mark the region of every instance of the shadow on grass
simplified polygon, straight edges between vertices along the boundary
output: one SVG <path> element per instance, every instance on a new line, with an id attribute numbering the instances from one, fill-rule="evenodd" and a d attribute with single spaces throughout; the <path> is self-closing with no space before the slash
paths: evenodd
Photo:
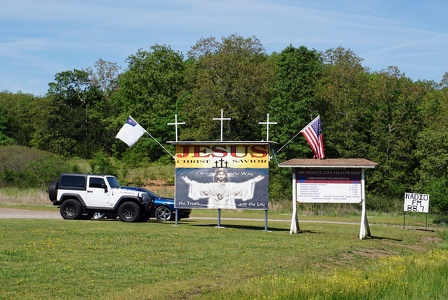
<path id="1" fill-rule="evenodd" d="M 436 232 L 434 230 L 428 229 L 415 229 L 415 230 L 419 231 L 432 232 Z"/>
<path id="2" fill-rule="evenodd" d="M 302 230 L 298 231 L 298 234 L 317 234 L 320 232 L 309 230 Z"/>
<path id="3" fill-rule="evenodd" d="M 233 229 L 237 229 L 256 230 L 265 231 L 265 227 L 263 226 L 242 225 L 228 224 L 222 224 L 219 226 L 216 224 L 191 224 L 191 226 L 202 227 L 214 227 L 220 229 L 227 229 L 225 228 Z M 281 228 L 269 227 L 268 226 L 267 231 L 289 231 L 289 229 L 285 228 Z"/>
<path id="4" fill-rule="evenodd" d="M 368 239 L 383 240 L 388 240 L 400 242 L 404 240 L 400 239 L 386 237 L 370 236 L 368 236 L 364 239 Z"/>

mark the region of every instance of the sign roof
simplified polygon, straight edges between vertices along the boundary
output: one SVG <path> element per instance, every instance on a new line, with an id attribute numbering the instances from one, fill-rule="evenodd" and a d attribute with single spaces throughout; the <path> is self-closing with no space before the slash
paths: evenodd
<path id="1" fill-rule="evenodd" d="M 293 159 L 280 163 L 278 167 L 303 168 L 363 168 L 375 168 L 377 165 L 377 163 L 366 159 L 360 158 L 344 158 L 330 159 Z"/>

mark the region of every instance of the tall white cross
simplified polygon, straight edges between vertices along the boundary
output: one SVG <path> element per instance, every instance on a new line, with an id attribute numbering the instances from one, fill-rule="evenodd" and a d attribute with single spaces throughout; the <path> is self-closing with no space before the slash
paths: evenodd
<path id="1" fill-rule="evenodd" d="M 267 126 L 267 141 L 269 141 L 269 125 L 272 124 L 277 124 L 277 122 L 269 122 L 269 114 L 267 114 L 267 121 L 265 122 L 259 122 L 259 124 L 266 124 Z"/>
<path id="2" fill-rule="evenodd" d="M 167 123 L 167 125 L 174 125 L 175 127 L 175 140 L 178 141 L 178 125 L 182 125 L 186 123 L 184 122 L 177 122 L 177 114 L 175 114 L 175 122 L 173 123 Z"/>
<path id="3" fill-rule="evenodd" d="M 223 115 L 223 110 L 221 110 L 221 117 L 219 118 L 213 118 L 213 120 L 220 120 L 221 122 L 221 141 L 223 141 L 223 121 L 226 120 L 231 120 L 231 118 L 224 118 Z"/>

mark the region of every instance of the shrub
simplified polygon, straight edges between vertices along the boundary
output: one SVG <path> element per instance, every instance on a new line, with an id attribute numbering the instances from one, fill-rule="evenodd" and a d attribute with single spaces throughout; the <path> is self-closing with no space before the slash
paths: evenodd
<path id="1" fill-rule="evenodd" d="M 67 172 L 72 172 L 75 168 L 73 167 L 62 158 L 46 152 L 30 148 L 19 146 L 4 146 L 0 148 L 0 187 L 18 187 L 39 188 L 43 188 L 47 187 L 49 183 L 59 177 L 60 173 Z"/>
<path id="2" fill-rule="evenodd" d="M 447 195 L 448 185 L 448 180 L 445 176 L 438 177 L 440 178 L 435 178 L 424 187 L 423 192 L 430 195 L 430 208 L 432 213 L 440 214 L 442 218 L 448 219 L 447 214 L 448 216 L 448 199 Z"/>
<path id="3" fill-rule="evenodd" d="M 367 194 L 366 199 L 366 209 L 370 211 L 385 212 L 398 213 L 403 211 L 404 199 L 404 193 L 402 199 L 396 198 L 392 198 L 389 196 L 371 194 Z"/>
<path id="4" fill-rule="evenodd" d="M 113 164 L 109 158 L 102 152 L 99 152 L 95 153 L 91 161 L 90 162 L 91 169 L 91 173 L 96 174 L 105 174 L 117 176 L 118 172 L 116 167 Z"/>

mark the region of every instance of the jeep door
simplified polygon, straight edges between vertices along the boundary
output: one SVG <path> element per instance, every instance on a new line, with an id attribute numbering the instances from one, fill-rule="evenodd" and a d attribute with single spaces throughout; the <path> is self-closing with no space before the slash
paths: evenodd
<path id="1" fill-rule="evenodd" d="M 108 190 L 107 186 L 103 177 L 89 176 L 88 181 L 86 201 L 86 207 L 98 207 L 105 208 L 109 206 L 108 198 L 109 198 Z"/>

